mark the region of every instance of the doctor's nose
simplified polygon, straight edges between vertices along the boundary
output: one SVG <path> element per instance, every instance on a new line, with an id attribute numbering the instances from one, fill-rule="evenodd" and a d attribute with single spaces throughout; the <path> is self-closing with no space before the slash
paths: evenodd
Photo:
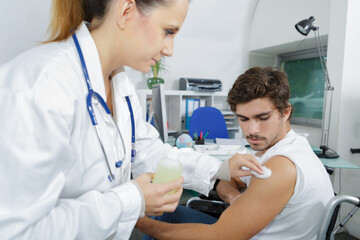
<path id="1" fill-rule="evenodd" d="M 173 51 L 174 43 L 172 40 L 171 42 L 167 42 L 161 51 L 161 53 L 163 56 L 170 57 L 173 55 Z"/>

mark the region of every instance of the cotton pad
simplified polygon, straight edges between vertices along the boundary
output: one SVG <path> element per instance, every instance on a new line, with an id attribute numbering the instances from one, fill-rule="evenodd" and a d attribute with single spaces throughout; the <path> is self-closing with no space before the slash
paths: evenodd
<path id="1" fill-rule="evenodd" d="M 272 174 L 271 169 L 267 168 L 266 166 L 262 166 L 263 172 L 264 172 L 263 174 L 259 174 L 256 172 L 252 170 L 251 171 L 253 175 L 257 178 L 264 179 L 269 178 L 271 175 Z"/>

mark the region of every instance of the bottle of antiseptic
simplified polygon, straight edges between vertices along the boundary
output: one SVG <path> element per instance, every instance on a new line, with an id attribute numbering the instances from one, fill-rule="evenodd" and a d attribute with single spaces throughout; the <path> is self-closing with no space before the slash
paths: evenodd
<path id="1" fill-rule="evenodd" d="M 177 149 L 173 149 L 166 158 L 159 160 L 153 181 L 155 183 L 164 183 L 169 182 L 178 178 L 182 175 L 183 168 L 182 163 L 178 160 L 179 156 L 178 150 Z M 173 193 L 174 191 L 170 192 L 168 193 Z"/>

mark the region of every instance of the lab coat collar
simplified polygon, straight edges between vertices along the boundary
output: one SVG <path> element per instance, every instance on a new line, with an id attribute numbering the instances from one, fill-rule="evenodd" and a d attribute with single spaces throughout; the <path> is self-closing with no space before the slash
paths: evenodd
<path id="1" fill-rule="evenodd" d="M 92 86 L 93 89 L 100 94 L 103 99 L 106 99 L 104 82 L 103 77 L 100 59 L 99 56 L 96 45 L 85 23 L 86 22 L 82 22 L 79 29 L 75 32 L 78 39 L 85 61 L 87 69 Z M 73 42 L 76 53 L 75 44 Z M 80 59 L 79 60 L 79 64 L 81 64 Z M 74 40 L 70 37 L 71 41 Z M 85 83 L 85 77 L 84 79 L 84 85 Z"/>
<path id="2" fill-rule="evenodd" d="M 131 81 L 128 77 L 125 71 L 124 71 L 116 74 L 112 79 L 114 89 L 113 89 L 115 94 L 122 97 L 129 96 L 131 96 L 135 94 L 135 90 Z"/>
<path id="3" fill-rule="evenodd" d="M 76 35 L 79 41 L 82 50 L 93 89 L 101 95 L 103 99 L 106 99 L 105 90 L 102 71 L 101 64 L 99 56 L 96 45 L 84 21 L 80 26 L 80 28 L 76 31 Z M 135 94 L 135 90 L 132 84 L 125 71 L 122 71 L 115 75 L 112 79 L 116 83 L 112 85 L 117 89 L 113 89 L 113 94 L 123 97 L 127 96 L 131 96 Z"/>

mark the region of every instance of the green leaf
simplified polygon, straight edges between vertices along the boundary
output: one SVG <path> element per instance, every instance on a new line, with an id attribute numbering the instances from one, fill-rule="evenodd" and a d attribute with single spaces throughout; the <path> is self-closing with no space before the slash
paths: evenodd
<path id="1" fill-rule="evenodd" d="M 156 65 L 151 66 L 154 77 L 157 78 L 159 73 L 159 72 L 166 71 L 165 66 L 165 61 L 164 57 L 161 57 L 159 61 L 154 64 Z"/>

